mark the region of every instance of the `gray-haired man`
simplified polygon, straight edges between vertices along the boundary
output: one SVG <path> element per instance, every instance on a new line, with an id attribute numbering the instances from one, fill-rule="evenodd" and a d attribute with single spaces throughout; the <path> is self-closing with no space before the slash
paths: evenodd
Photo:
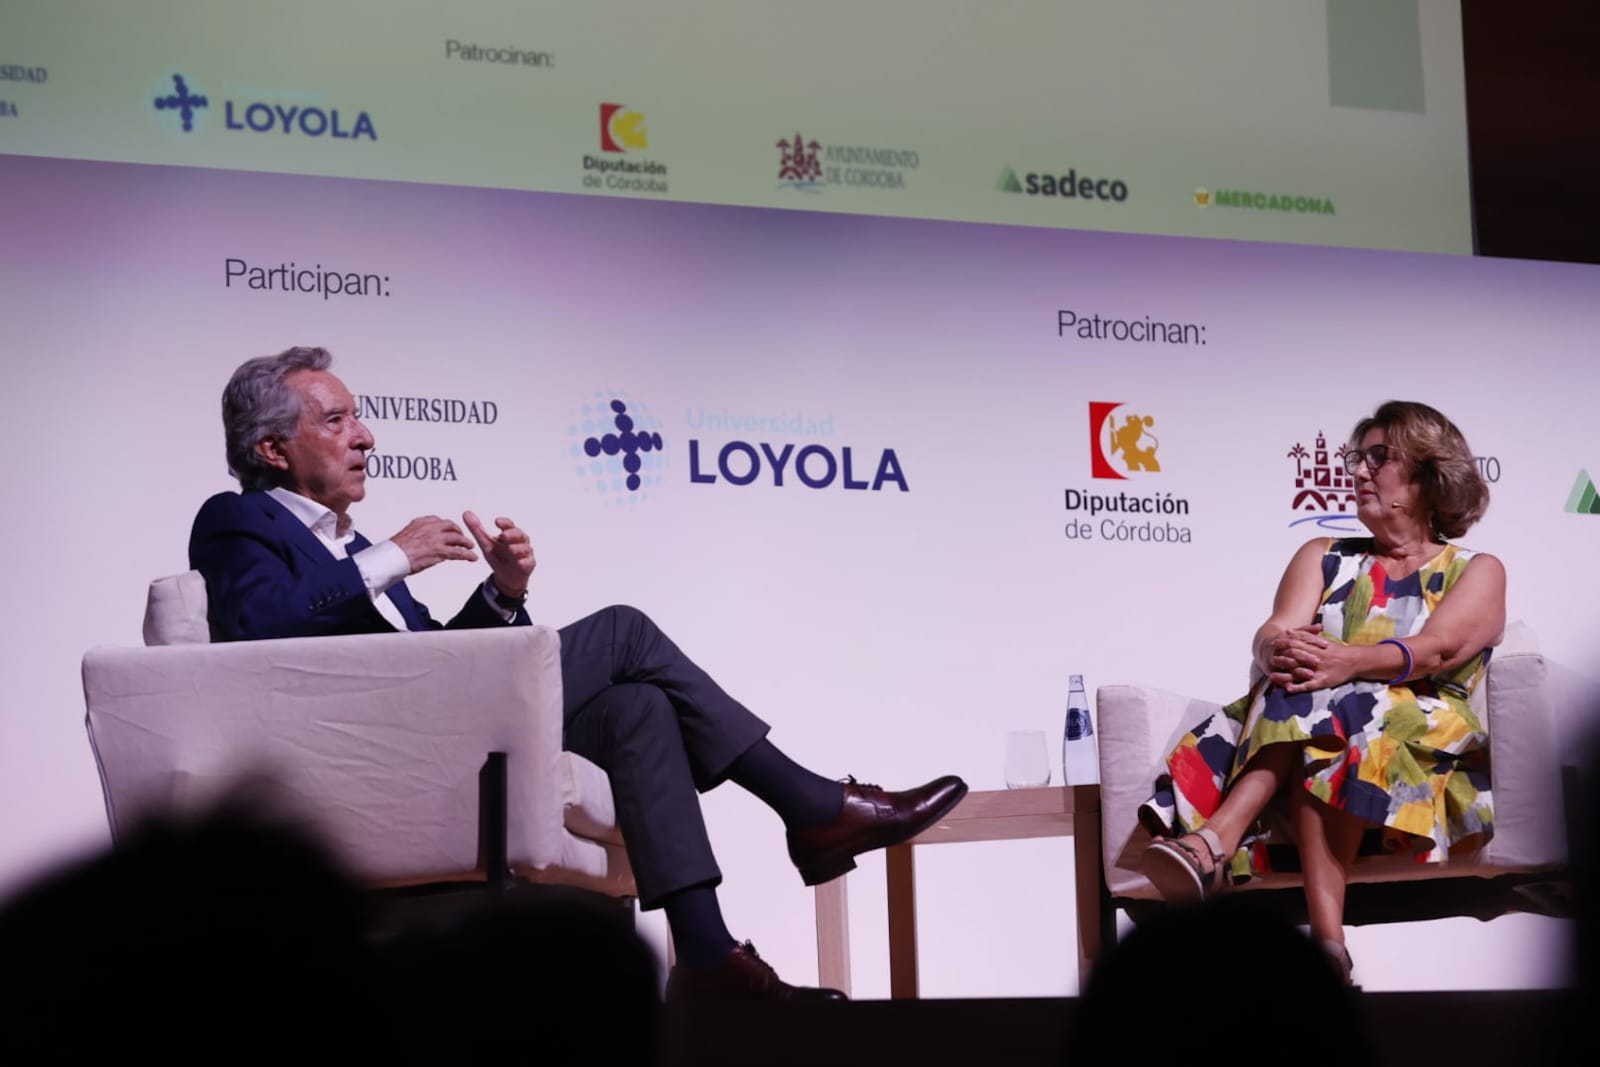
<path id="1" fill-rule="evenodd" d="M 643 908 L 664 907 L 679 958 L 666 987 L 669 997 L 841 999 L 841 992 L 784 984 L 748 942 L 738 943 L 725 926 L 715 890 L 721 879 L 699 807 L 698 794 L 730 779 L 772 806 L 786 824 L 790 856 L 810 886 L 852 869 L 856 854 L 907 840 L 950 811 L 966 793 L 966 783 L 949 775 L 902 793 L 822 777 L 792 762 L 767 740 L 768 726 L 727 694 L 635 607 L 611 606 L 560 629 L 565 747 L 606 769 Z M 509 517 L 497 517 L 492 530 L 469 511 L 459 524 L 437 516 L 418 517 L 387 539 L 374 544 L 353 529 L 348 508 L 365 497 L 366 457 L 375 442 L 323 348 L 295 348 L 241 364 L 223 392 L 223 416 L 228 462 L 243 492 L 223 492 L 206 501 L 195 519 L 189 547 L 191 564 L 206 577 L 213 638 L 218 641 L 530 624 L 524 604 L 536 561 L 530 538 Z M 447 561 L 475 561 L 481 553 L 491 572 L 447 623 L 439 623 L 406 589 L 404 578 Z"/>

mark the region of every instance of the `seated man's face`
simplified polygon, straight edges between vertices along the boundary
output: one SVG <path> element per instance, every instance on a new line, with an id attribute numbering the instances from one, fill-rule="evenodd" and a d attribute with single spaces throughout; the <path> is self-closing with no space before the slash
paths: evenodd
<path id="1" fill-rule="evenodd" d="M 301 394 L 302 411 L 294 438 L 277 442 L 275 465 L 286 472 L 285 487 L 313 500 L 343 517 L 349 505 L 365 497 L 365 455 L 374 445 L 374 437 L 357 418 L 354 398 L 337 376 L 325 371 L 299 370 L 286 377 L 284 383 Z"/>

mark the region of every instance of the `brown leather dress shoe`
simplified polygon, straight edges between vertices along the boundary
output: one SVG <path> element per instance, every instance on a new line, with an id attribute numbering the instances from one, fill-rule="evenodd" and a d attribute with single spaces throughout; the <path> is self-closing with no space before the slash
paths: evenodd
<path id="1" fill-rule="evenodd" d="M 770 965 L 761 959 L 752 943 L 747 940 L 734 949 L 716 969 L 699 971 L 676 964 L 669 975 L 665 992 L 666 1001 L 701 1000 L 751 1000 L 842 1001 L 848 999 L 843 992 L 833 989 L 789 985 L 781 980 Z"/>
<path id="2" fill-rule="evenodd" d="M 843 809 L 835 821 L 822 827 L 789 830 L 787 836 L 789 854 L 807 886 L 828 882 L 854 868 L 856 854 L 908 841 L 946 815 L 967 794 L 968 786 L 959 776 L 944 776 L 914 789 L 890 793 L 875 785 L 858 782 L 852 777 L 845 780 Z"/>

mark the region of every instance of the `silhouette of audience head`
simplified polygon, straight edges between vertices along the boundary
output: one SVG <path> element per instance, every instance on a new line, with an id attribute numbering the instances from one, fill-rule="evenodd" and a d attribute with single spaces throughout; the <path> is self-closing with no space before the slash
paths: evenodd
<path id="1" fill-rule="evenodd" d="M 1576 766 L 1563 769 L 1567 820 L 1569 866 L 1572 882 L 1573 931 L 1567 989 L 1563 991 L 1559 1020 L 1549 1036 L 1546 1057 L 1553 1062 L 1559 1056 L 1564 1060 L 1575 1042 L 1588 1041 L 1596 1013 L 1600 1011 L 1600 725 L 1591 725 L 1581 743 L 1582 758 Z M 1600 724 L 1600 707 L 1590 708 L 1587 722 Z"/>
<path id="2" fill-rule="evenodd" d="M 332 1031 L 334 1048 L 362 988 L 363 946 L 360 897 L 338 864 L 315 839 L 263 814 L 259 795 L 243 787 L 197 818 L 151 817 L 108 850 L 47 875 L 8 901 L 0 914 L 0 955 L 12 975 L 23 978 L 3 1040 L 15 1049 L 61 1057 L 143 1049 L 169 1053 L 213 1047 L 269 1053 L 304 1049 L 307 1034 Z"/>
<path id="3" fill-rule="evenodd" d="M 456 1061 L 482 1053 L 515 1053 L 543 1064 L 650 1064 L 658 1061 L 661 1020 L 660 980 L 655 956 L 634 931 L 630 913 L 614 904 L 552 890 L 513 889 L 501 894 L 477 894 L 472 905 L 448 922 L 412 928 L 380 943 L 374 950 L 399 1041 L 408 1056 L 422 1052 Z"/>
<path id="4" fill-rule="evenodd" d="M 1198 905 L 1169 907 L 1142 921 L 1099 959 L 1078 1001 L 1066 1042 L 1067 1062 L 1075 1064 L 1206 1059 L 1240 1040 L 1251 1057 L 1291 1057 L 1298 1063 L 1376 1063 L 1378 1047 L 1358 996 L 1347 985 L 1326 952 L 1283 912 L 1245 892 L 1216 897 Z"/>
<path id="5" fill-rule="evenodd" d="M 561 895 L 531 900 L 516 892 L 465 894 L 451 921 L 381 927 L 376 901 L 305 826 L 285 816 L 268 791 L 244 784 L 198 816 L 149 818 L 105 850 L 49 873 L 0 904 L 0 957 L 11 977 L 6 1025 L 0 1028 L 0 1063 L 152 1053 L 165 1057 L 353 1056 L 364 1060 L 435 1055 L 451 1060 L 490 1050 L 544 1063 L 652 1063 L 656 1056 L 660 1006 L 655 959 L 623 910 Z"/>

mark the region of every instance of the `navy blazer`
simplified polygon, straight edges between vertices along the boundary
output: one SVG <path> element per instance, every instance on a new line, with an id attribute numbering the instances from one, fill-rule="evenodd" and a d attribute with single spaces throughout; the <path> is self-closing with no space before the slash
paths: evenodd
<path id="1" fill-rule="evenodd" d="M 353 558 L 336 559 L 303 522 L 264 491 L 218 493 L 203 504 L 194 521 L 189 546 L 190 565 L 205 577 L 212 641 L 226 641 L 395 631 L 373 603 Z M 487 603 L 477 586 L 459 612 L 446 624 L 440 624 L 400 581 L 386 591 L 412 631 L 507 626 L 506 620 Z M 353 553 L 372 544 L 358 532 L 348 550 Z M 527 612 L 518 610 L 516 624 L 529 624 Z"/>

